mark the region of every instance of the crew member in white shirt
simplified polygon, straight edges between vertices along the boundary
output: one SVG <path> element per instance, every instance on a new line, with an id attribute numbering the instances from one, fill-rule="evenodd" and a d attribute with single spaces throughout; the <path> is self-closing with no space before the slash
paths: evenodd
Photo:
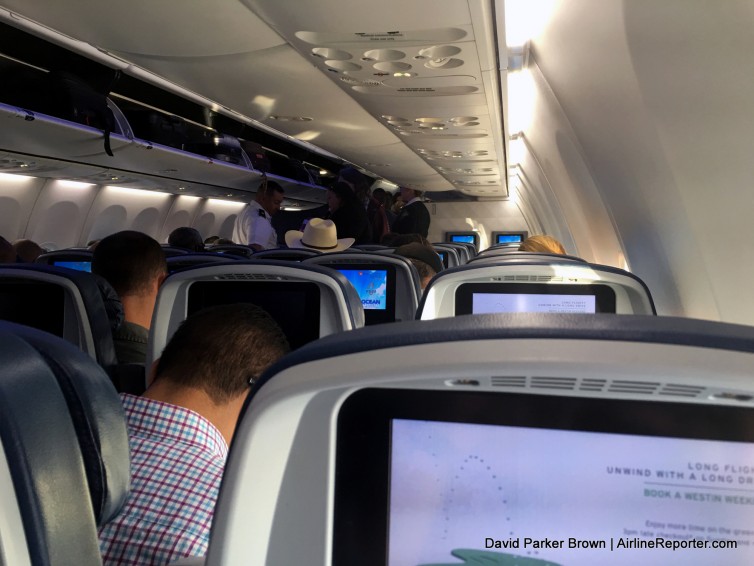
<path id="1" fill-rule="evenodd" d="M 284 189 L 278 184 L 272 181 L 262 183 L 257 191 L 255 200 L 237 217 L 233 233 L 233 242 L 248 245 L 257 251 L 265 249 L 273 249 L 278 247 L 276 231 L 271 223 L 271 217 L 278 212 L 284 199 Z"/>

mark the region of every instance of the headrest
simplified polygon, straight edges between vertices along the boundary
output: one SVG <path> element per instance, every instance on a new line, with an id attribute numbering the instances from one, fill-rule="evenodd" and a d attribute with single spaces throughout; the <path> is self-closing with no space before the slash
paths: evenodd
<path id="1" fill-rule="evenodd" d="M 100 365 L 106 368 L 113 366 L 117 361 L 111 333 L 111 325 L 100 288 L 93 274 L 79 271 L 38 264 L 19 264 L 17 265 L 0 265 L 0 277 L 13 279 L 46 283 L 62 287 L 66 292 L 66 313 L 75 313 L 77 319 L 73 325 L 65 321 L 66 332 L 63 337 L 68 341 L 75 344 L 95 358 Z M 115 317 L 117 308 L 113 306 Z"/>
<path id="2" fill-rule="evenodd" d="M 417 242 L 416 242 L 397 247 L 394 253 L 397 255 L 422 261 L 428 265 L 437 273 L 441 272 L 444 268 L 441 260 L 438 254 L 432 249 Z"/>
<path id="3" fill-rule="evenodd" d="M 95 517 L 98 525 L 104 524 L 118 513 L 126 499 L 130 483 L 130 463 L 128 437 L 124 412 L 117 393 L 105 372 L 87 356 L 63 340 L 47 333 L 23 326 L 0 321 L 0 333 L 18 338 L 35 350 L 57 380 L 69 409 L 83 457 Z"/>
<path id="4" fill-rule="evenodd" d="M 51 370 L 39 353 L 21 338 L 8 331 L 9 326 L 4 324 L 0 330 L 0 360 L 3 370 L 0 374 L 0 439 L 4 456 L 0 464 L 5 476 L 11 480 L 11 486 L 3 485 L 3 494 L 12 494 L 10 498 L 4 497 L 0 512 L 0 542 L 3 564 L 36 564 L 53 566 L 62 564 L 99 565 L 101 561 L 94 517 L 81 453 L 65 398 Z M 17 536 L 11 545 L 7 539 L 12 532 Z"/>

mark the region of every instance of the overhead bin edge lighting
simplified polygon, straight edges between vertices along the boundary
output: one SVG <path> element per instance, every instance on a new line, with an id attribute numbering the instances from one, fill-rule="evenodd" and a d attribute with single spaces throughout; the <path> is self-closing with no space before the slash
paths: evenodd
<path id="1" fill-rule="evenodd" d="M 107 185 L 105 188 L 109 191 L 113 191 L 115 192 L 134 195 L 138 194 L 139 195 L 158 197 L 165 198 L 173 195 L 166 192 L 131 188 L 127 187 L 123 187 L 112 185 Z"/>
<path id="2" fill-rule="evenodd" d="M 68 180 L 58 180 L 58 182 L 61 186 L 69 188 L 87 188 L 95 185 L 93 183 L 76 181 Z"/>
<path id="3" fill-rule="evenodd" d="M 5 173 L 0 173 L 0 181 L 21 181 L 30 180 L 36 178 L 36 177 L 24 175 Z"/>
<path id="4" fill-rule="evenodd" d="M 239 208 L 244 206 L 247 204 L 246 202 L 234 201 L 216 198 L 208 198 L 208 202 L 215 204 L 224 205 L 228 206 L 231 205 Z"/>

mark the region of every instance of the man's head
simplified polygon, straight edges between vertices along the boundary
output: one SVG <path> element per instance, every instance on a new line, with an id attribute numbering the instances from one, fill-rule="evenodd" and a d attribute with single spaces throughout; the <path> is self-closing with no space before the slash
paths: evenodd
<path id="1" fill-rule="evenodd" d="M 267 181 L 266 184 L 262 184 L 257 191 L 256 196 L 256 202 L 271 216 L 275 215 L 280 209 L 280 207 L 284 199 L 284 189 L 278 184 L 273 181 Z"/>
<path id="2" fill-rule="evenodd" d="M 16 262 L 17 258 L 16 252 L 13 247 L 11 243 L 1 236 L 0 237 L 0 263 L 9 263 Z"/>
<path id="3" fill-rule="evenodd" d="M 370 178 L 353 167 L 349 166 L 340 169 L 337 181 L 346 183 L 353 191 L 356 195 L 359 201 L 363 201 L 370 193 L 370 189 L 372 182 Z"/>
<path id="4" fill-rule="evenodd" d="M 148 235 L 135 231 L 123 231 L 108 236 L 100 241 L 94 250 L 92 262 L 92 272 L 106 279 L 115 290 L 119 297 L 143 296 L 155 293 L 167 274 L 167 266 L 164 253 L 159 243 Z"/>
<path id="5" fill-rule="evenodd" d="M 421 288 L 425 289 L 430 280 L 439 272 L 443 270 L 443 265 L 439 256 L 433 248 L 421 244 L 417 242 L 413 242 L 397 247 L 394 253 L 401 256 L 408 258 L 417 269 L 420 277 L 421 284 Z"/>
<path id="6" fill-rule="evenodd" d="M 168 238 L 168 244 L 173 247 L 177 247 L 191 251 L 205 251 L 204 244 L 200 232 L 193 228 L 184 226 L 174 229 L 170 234 Z"/>
<path id="7" fill-rule="evenodd" d="M 406 204 L 412 200 L 417 197 L 421 197 L 424 191 L 417 190 L 407 187 L 400 186 L 400 194 L 402 199 Z"/>
<path id="8" fill-rule="evenodd" d="M 34 262 L 45 250 L 35 242 L 28 239 L 20 239 L 13 242 L 13 248 L 21 261 L 28 263 Z"/>
<path id="9" fill-rule="evenodd" d="M 223 405 L 246 393 L 251 382 L 259 377 L 262 372 L 289 350 L 288 342 L 282 331 L 269 314 L 255 305 L 244 303 L 218 306 L 204 309 L 192 315 L 182 323 L 164 350 L 155 370 L 155 381 L 164 380 L 177 387 L 203 390 L 216 405 Z"/>

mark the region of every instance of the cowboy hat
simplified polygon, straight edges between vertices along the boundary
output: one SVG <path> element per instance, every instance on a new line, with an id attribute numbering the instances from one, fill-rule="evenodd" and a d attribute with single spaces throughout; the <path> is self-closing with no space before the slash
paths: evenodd
<path id="1" fill-rule="evenodd" d="M 292 230 L 286 232 L 285 237 L 286 245 L 290 248 L 301 248 L 310 249 L 324 253 L 343 251 L 351 246 L 355 240 L 354 238 L 344 238 L 338 239 L 336 226 L 332 220 L 324 220 L 320 218 L 312 218 L 305 227 L 304 231 Z"/>

